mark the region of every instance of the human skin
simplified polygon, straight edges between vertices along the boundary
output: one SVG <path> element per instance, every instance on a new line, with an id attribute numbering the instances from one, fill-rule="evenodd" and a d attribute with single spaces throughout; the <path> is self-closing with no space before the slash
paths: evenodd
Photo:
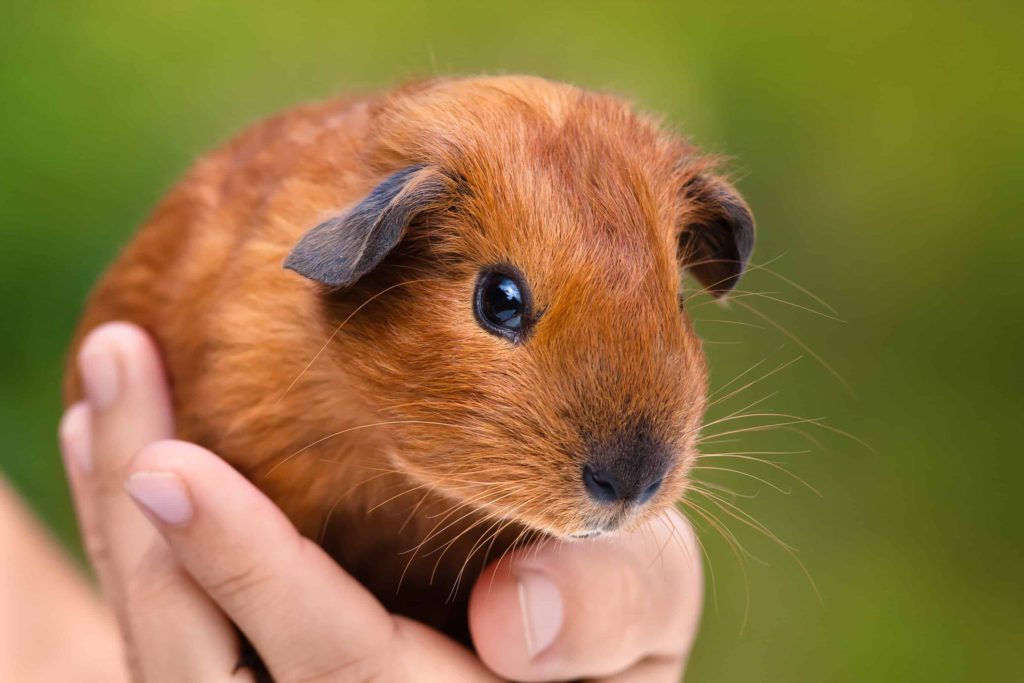
<path id="1" fill-rule="evenodd" d="M 232 623 L 248 637 L 277 680 L 368 680 L 469 681 L 520 680 L 675 681 L 680 679 L 698 624 L 703 594 L 699 558 L 691 529 L 678 517 L 658 519 L 632 534 L 518 551 L 489 566 L 477 581 L 471 597 L 469 620 L 476 654 L 423 625 L 389 613 L 315 544 L 301 536 L 271 501 L 213 453 L 189 443 L 173 441 L 173 416 L 161 365 L 153 344 L 140 329 L 119 322 L 99 328 L 87 338 L 78 360 L 88 400 L 70 407 L 61 424 L 61 441 L 86 546 L 122 630 L 131 675 L 138 680 L 252 680 L 251 671 L 236 668 L 240 644 Z"/>
<path id="2" fill-rule="evenodd" d="M 122 648 L 115 620 L 74 566 L 11 487 L 0 476 L 0 547 L 4 556 L 0 566 L 0 681 L 79 681 L 83 683 L 117 683 L 128 680 L 122 661 Z"/>

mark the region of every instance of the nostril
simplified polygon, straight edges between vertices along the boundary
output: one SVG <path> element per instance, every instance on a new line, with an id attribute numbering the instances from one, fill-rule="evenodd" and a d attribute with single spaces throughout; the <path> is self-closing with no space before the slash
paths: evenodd
<path id="1" fill-rule="evenodd" d="M 645 503 L 657 493 L 663 481 L 663 478 L 659 478 L 644 489 L 638 497 L 638 503 Z"/>
<path id="2" fill-rule="evenodd" d="M 606 471 L 593 469 L 590 465 L 586 465 L 583 470 L 582 478 L 586 489 L 590 497 L 599 502 L 614 502 L 620 498 L 617 484 L 617 480 L 614 475 Z"/>
<path id="3" fill-rule="evenodd" d="M 619 501 L 642 505 L 648 502 L 659 490 L 663 482 L 663 475 L 658 475 L 654 481 L 647 477 L 623 478 L 615 469 L 596 468 L 588 464 L 583 467 L 582 477 L 585 488 L 590 498 L 598 503 L 614 503 Z"/>

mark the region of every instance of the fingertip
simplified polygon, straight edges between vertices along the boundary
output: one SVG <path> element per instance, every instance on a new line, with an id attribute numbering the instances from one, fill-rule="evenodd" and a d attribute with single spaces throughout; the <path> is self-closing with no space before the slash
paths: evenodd
<path id="1" fill-rule="evenodd" d="M 163 381 L 163 372 L 158 349 L 148 334 L 140 327 L 131 323 L 116 321 L 102 324 L 89 332 L 83 341 L 77 359 L 77 365 L 86 396 L 93 408 L 103 411 L 114 406 L 125 394 L 131 384 L 142 382 L 156 384 Z"/>
<path id="2" fill-rule="evenodd" d="M 118 357 L 117 331 L 106 325 L 93 330 L 84 340 L 77 359 L 78 369 L 86 397 L 93 408 L 104 411 L 115 403 L 119 394 L 122 374 Z"/>
<path id="3" fill-rule="evenodd" d="M 194 509 L 189 490 L 182 478 L 173 472 L 159 471 L 142 471 L 131 474 L 125 482 L 124 487 L 133 500 L 146 512 L 160 522 L 175 527 L 186 527 L 192 519 Z"/>
<path id="4" fill-rule="evenodd" d="M 564 617 L 564 606 L 561 592 L 556 583 L 543 573 L 534 571 L 516 571 L 517 596 L 520 609 L 520 619 L 528 655 L 531 659 L 540 656 L 553 644 L 561 630 Z"/>
<path id="5" fill-rule="evenodd" d="M 156 348 L 144 329 L 133 323 L 121 321 L 113 321 L 104 323 L 91 330 L 84 339 L 80 350 L 79 357 L 86 356 L 90 351 L 102 346 L 113 346 L 128 354 L 148 353 Z"/>
<path id="6" fill-rule="evenodd" d="M 175 439 L 161 439 L 148 444 L 142 447 L 131 461 L 127 469 L 128 476 L 139 472 L 163 470 L 184 471 L 185 475 L 209 457 L 220 458 L 205 448 L 189 442 Z"/>
<path id="7" fill-rule="evenodd" d="M 169 525 L 183 529 L 187 527 L 206 534 L 214 527 L 243 523 L 258 523 L 266 534 L 295 531 L 293 527 L 274 504 L 241 473 L 212 451 L 192 443 L 178 440 L 160 440 L 147 445 L 138 452 L 127 467 L 124 486 L 137 501 L 136 488 L 160 491 L 152 495 L 170 501 L 167 508 L 152 512 Z"/>
<path id="8" fill-rule="evenodd" d="M 90 414 L 88 405 L 84 400 L 74 404 L 66 410 L 61 419 L 58 428 L 58 435 L 61 452 L 65 463 L 65 468 L 69 474 L 76 472 L 87 474 L 92 471 Z"/>
<path id="9" fill-rule="evenodd" d="M 531 681 L 611 675 L 650 655 L 675 660 L 690 650 L 699 623 L 703 594 L 703 585 L 697 541 L 685 519 L 655 519 L 633 532 L 568 544 L 551 544 L 517 551 L 486 569 L 474 587 L 470 603 L 470 630 L 480 658 L 499 675 L 515 680 Z"/>
<path id="10" fill-rule="evenodd" d="M 526 681 L 548 680 L 552 672 L 561 670 L 563 653 L 557 643 L 563 630 L 566 608 L 563 588 L 557 575 L 546 570 L 547 563 L 533 554 L 538 548 L 530 548 L 530 561 L 524 561 L 519 553 L 514 553 L 487 568 L 475 585 L 470 597 L 469 617 L 471 634 L 479 656 L 490 669 L 504 678 Z"/>
<path id="11" fill-rule="evenodd" d="M 471 592 L 469 606 L 469 623 L 471 635 L 475 648 L 482 661 L 493 671 L 503 678 L 522 679 L 524 665 L 530 658 L 529 647 L 525 637 L 517 583 L 512 573 L 511 559 L 506 558 L 489 566 L 479 577 Z"/>

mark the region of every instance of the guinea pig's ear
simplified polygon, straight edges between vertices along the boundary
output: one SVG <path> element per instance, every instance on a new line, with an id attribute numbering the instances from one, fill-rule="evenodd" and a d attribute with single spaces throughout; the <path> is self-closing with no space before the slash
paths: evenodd
<path id="1" fill-rule="evenodd" d="M 754 221 L 750 210 L 738 193 L 728 182 L 718 176 L 698 174 L 683 184 L 682 193 L 685 215 L 679 241 L 679 252 L 682 265 L 715 297 L 722 297 L 734 288 L 745 269 L 754 245 Z"/>
<path id="2" fill-rule="evenodd" d="M 436 169 L 422 165 L 415 165 L 395 172 L 380 183 L 361 201 L 343 214 L 325 221 L 305 234 L 285 260 L 284 266 L 310 279 L 332 287 L 348 287 L 375 268 L 401 240 L 409 225 L 416 216 L 445 202 L 449 192 L 449 179 Z"/>

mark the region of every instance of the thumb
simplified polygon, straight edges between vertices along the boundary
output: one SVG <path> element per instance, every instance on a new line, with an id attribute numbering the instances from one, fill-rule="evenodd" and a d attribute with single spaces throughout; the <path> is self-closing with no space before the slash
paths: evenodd
<path id="1" fill-rule="evenodd" d="M 702 607 L 703 585 L 698 548 L 690 526 L 677 514 L 653 520 L 633 533 L 575 543 L 551 543 L 541 548 L 523 548 L 489 567 L 478 580 L 470 599 L 470 627 L 478 653 L 487 665 L 501 676 L 522 681 L 557 680 L 609 676 L 626 670 L 644 660 L 655 660 L 657 673 L 644 680 L 678 681 L 684 660 L 694 640 Z"/>

